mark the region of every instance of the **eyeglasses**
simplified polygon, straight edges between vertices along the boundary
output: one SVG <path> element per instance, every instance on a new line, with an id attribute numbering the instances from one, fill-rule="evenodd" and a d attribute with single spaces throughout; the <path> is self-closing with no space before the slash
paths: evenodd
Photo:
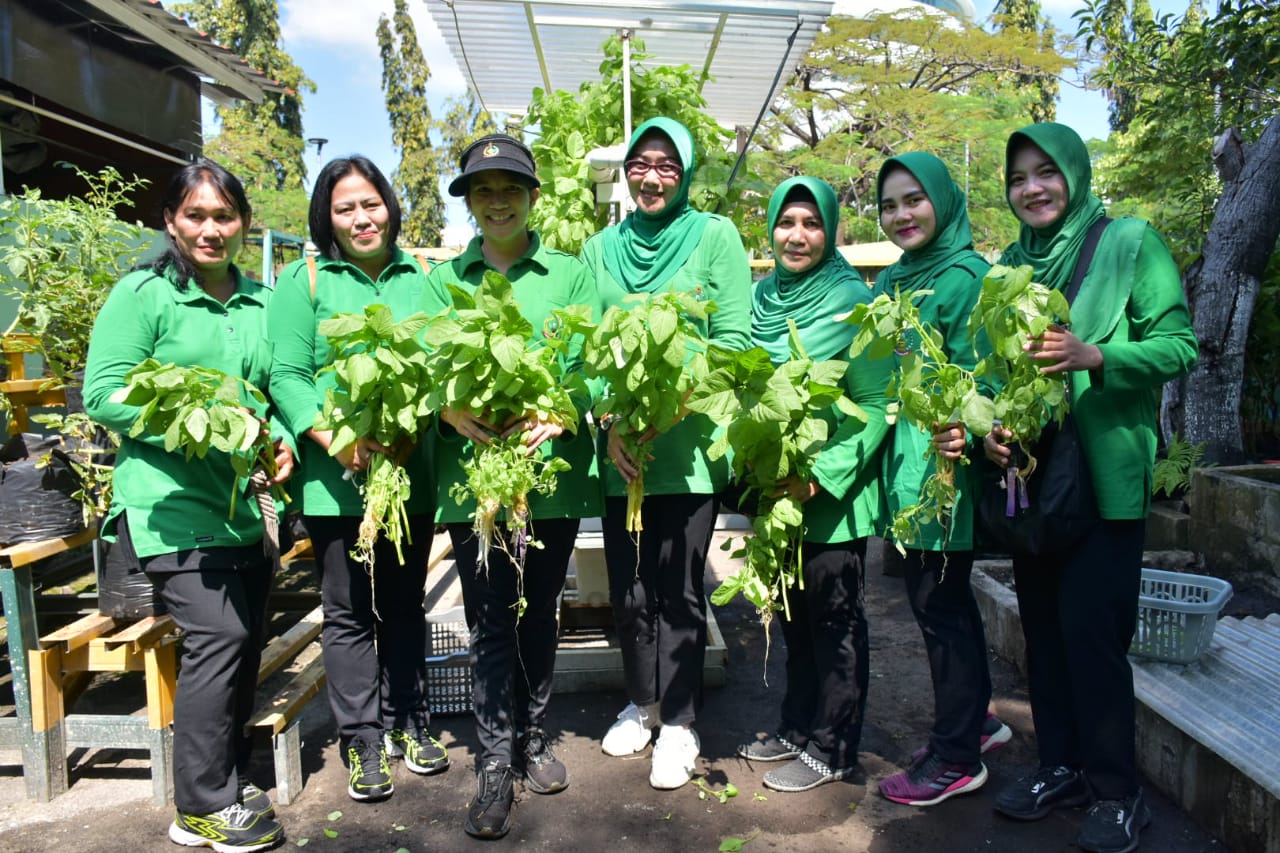
<path id="1" fill-rule="evenodd" d="M 654 163 L 641 159 L 634 159 L 624 162 L 624 168 L 628 177 L 634 179 L 643 178 L 650 170 L 655 171 L 660 178 L 671 179 L 679 179 L 684 169 L 679 163 L 668 161 Z"/>

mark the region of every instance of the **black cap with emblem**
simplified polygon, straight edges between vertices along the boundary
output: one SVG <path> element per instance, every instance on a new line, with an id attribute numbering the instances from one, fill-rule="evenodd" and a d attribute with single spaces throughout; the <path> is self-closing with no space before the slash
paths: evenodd
<path id="1" fill-rule="evenodd" d="M 487 170 L 503 170 L 520 176 L 530 188 L 540 187 L 532 152 L 520 141 L 506 134 L 489 134 L 472 142 L 460 157 L 461 174 L 450 183 L 448 190 L 451 196 L 461 197 L 466 195 L 472 174 Z"/>

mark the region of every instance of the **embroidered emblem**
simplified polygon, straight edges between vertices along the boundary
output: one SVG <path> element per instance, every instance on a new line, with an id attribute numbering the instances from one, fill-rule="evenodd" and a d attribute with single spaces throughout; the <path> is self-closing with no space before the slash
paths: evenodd
<path id="1" fill-rule="evenodd" d="M 482 156 L 486 158 L 497 156 L 502 152 L 496 143 L 491 143 L 482 150 Z"/>

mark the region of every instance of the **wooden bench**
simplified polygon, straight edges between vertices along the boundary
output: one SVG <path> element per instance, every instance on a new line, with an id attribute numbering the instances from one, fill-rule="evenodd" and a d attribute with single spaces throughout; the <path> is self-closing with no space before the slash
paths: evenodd
<path id="1" fill-rule="evenodd" d="M 28 653 L 33 731 L 47 737 L 46 762 L 50 776 L 59 781 L 54 790 L 65 790 L 68 778 L 67 749 L 81 747 L 98 748 L 105 747 L 147 749 L 151 758 L 153 802 L 163 805 L 172 801 L 171 730 L 176 682 L 176 626 L 171 616 L 153 616 L 135 620 L 119 620 L 93 613 L 38 639 L 38 648 Z M 95 672 L 144 671 L 147 715 L 67 714 L 67 710 Z"/>
<path id="2" fill-rule="evenodd" d="M 272 746 L 277 802 L 287 806 L 301 793 L 303 786 L 301 766 L 301 734 L 298 718 L 307 704 L 325 688 L 327 681 L 320 652 L 320 636 L 323 622 L 322 607 L 316 607 L 285 632 L 271 641 L 264 650 L 258 680 L 260 686 L 274 673 L 299 661 L 298 670 L 271 696 L 262 702 L 247 726 L 247 734 L 269 738 Z M 428 572 L 434 569 L 452 550 L 447 534 L 434 537 L 428 560 Z M 296 556 L 310 552 L 309 540 L 300 540 L 289 554 Z"/>
<path id="3" fill-rule="evenodd" d="M 25 355 L 38 351 L 38 342 L 36 338 L 28 334 L 14 333 L 0 337 L 0 351 L 3 355 L 7 368 L 7 376 L 4 381 L 0 381 L 0 390 L 8 399 L 11 410 L 8 427 L 10 435 L 25 432 L 29 427 L 28 407 L 65 406 L 65 391 L 61 387 L 53 388 L 49 379 L 30 379 L 26 378 Z"/>

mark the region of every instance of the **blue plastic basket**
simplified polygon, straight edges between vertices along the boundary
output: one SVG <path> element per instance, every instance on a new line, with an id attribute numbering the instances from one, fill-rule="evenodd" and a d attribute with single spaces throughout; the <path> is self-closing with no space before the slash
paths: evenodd
<path id="1" fill-rule="evenodd" d="M 1232 595 L 1232 587 L 1229 582 L 1214 577 L 1142 568 L 1137 627 L 1129 652 L 1136 657 L 1181 664 L 1191 663 L 1200 657 L 1207 648 L 1214 632 L 1218 615 Z"/>

